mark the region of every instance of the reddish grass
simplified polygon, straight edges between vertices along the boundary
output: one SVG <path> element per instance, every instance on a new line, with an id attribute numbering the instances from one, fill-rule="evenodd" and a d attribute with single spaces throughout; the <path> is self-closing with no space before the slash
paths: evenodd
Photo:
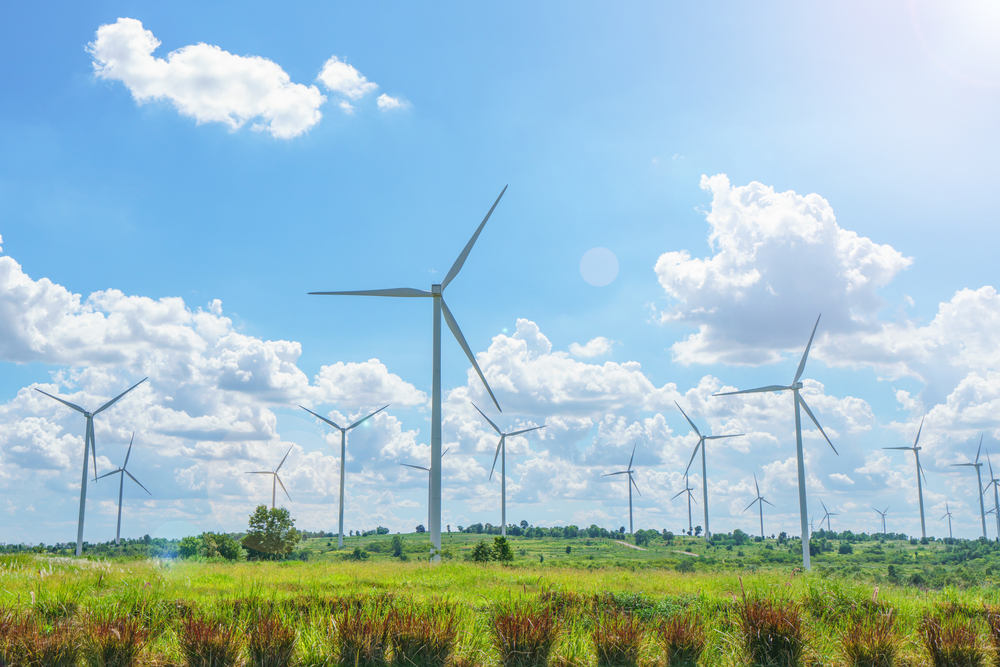
<path id="1" fill-rule="evenodd" d="M 641 620 L 633 614 L 625 613 L 604 612 L 594 616 L 591 635 L 597 657 L 597 667 L 634 667 L 638 664 L 639 652 L 645 633 L 645 627 Z"/>
<path id="2" fill-rule="evenodd" d="M 189 618 L 183 624 L 179 639 L 180 648 L 188 667 L 234 667 L 240 663 L 241 650 L 238 632 L 233 625 L 202 618 Z"/>
<path id="3" fill-rule="evenodd" d="M 657 638 L 666 658 L 666 667 L 694 667 L 697 663 L 704 650 L 706 642 L 706 635 L 703 622 L 698 615 L 675 614 L 657 628 Z"/>
<path id="4" fill-rule="evenodd" d="M 561 628 L 557 613 L 551 607 L 528 604 L 506 603 L 498 607 L 493 619 L 493 643 L 498 652 L 501 667 L 546 667 L 550 654 L 557 640 Z"/>
<path id="5" fill-rule="evenodd" d="M 923 619 L 920 628 L 920 635 L 933 667 L 981 667 L 985 664 L 986 656 L 979 641 L 979 634 L 973 624 L 973 620 L 955 615 L 946 619 L 928 616 Z"/>

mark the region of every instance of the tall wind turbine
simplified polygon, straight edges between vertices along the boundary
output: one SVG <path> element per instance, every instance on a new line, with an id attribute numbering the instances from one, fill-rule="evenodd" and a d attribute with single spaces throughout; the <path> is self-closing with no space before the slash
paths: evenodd
<path id="1" fill-rule="evenodd" d="M 983 437 L 981 434 L 981 438 L 975 461 L 972 463 L 952 464 L 952 467 L 974 467 L 976 471 L 979 491 L 979 501 L 981 509 L 981 513 L 983 537 L 987 537 L 985 517 L 985 509 L 983 499 L 983 489 L 981 479 L 981 474 L 980 469 L 983 464 L 979 460 L 982 448 L 982 443 Z"/>
<path id="2" fill-rule="evenodd" d="M 917 470 L 918 498 L 921 523 L 922 537 L 926 538 L 925 517 L 922 490 L 921 475 L 926 483 L 926 476 L 920 464 L 919 457 L 919 452 L 921 449 L 918 444 L 922 429 L 924 418 L 922 418 L 913 447 L 885 447 L 884 450 L 902 450 L 913 451 L 915 457 Z"/>
<path id="3" fill-rule="evenodd" d="M 633 534 L 633 519 L 632 496 L 632 487 L 634 486 L 637 493 L 641 496 L 637 486 L 633 478 L 634 471 L 632 468 L 632 464 L 634 457 L 635 450 L 637 445 L 634 445 L 632 454 L 628 466 L 626 470 L 603 474 L 602 476 L 611 476 L 623 474 L 627 474 L 629 481 L 628 489 L 629 493 L 629 510 L 630 520 L 629 533 Z"/>
<path id="4" fill-rule="evenodd" d="M 763 504 L 766 503 L 774 507 L 773 503 L 769 502 L 761 495 L 758 483 L 754 474 L 756 493 L 756 499 L 745 508 L 744 513 L 750 509 L 755 504 L 759 504 L 760 516 L 760 527 L 762 540 L 764 538 L 763 517 Z"/>
<path id="5" fill-rule="evenodd" d="M 882 534 L 886 536 L 886 526 L 885 522 L 886 520 L 886 516 L 889 506 L 887 506 L 885 510 L 881 511 L 873 507 L 870 508 L 881 516 L 882 526 Z"/>
<path id="6" fill-rule="evenodd" d="M 120 482 L 116 538 L 115 543 L 117 547 L 120 543 L 120 532 L 122 511 L 123 491 L 123 485 L 125 474 L 150 495 L 152 494 L 126 469 L 134 439 L 134 432 L 133 432 L 127 452 L 124 464 L 116 470 L 104 474 L 94 479 L 96 480 L 116 474 L 121 474 Z"/>
<path id="7" fill-rule="evenodd" d="M 711 440 L 742 436 L 743 434 L 721 435 L 702 435 L 699 430 L 675 400 L 675 404 L 685 417 L 691 427 L 699 437 L 699 441 L 694 450 L 685 473 L 686 475 L 690 468 L 700 447 L 702 454 L 702 471 L 704 512 L 705 520 L 705 536 L 706 540 L 710 539 L 708 503 L 707 484 L 707 469 L 705 440 Z"/>
<path id="8" fill-rule="evenodd" d="M 952 527 L 952 520 L 953 516 L 946 500 L 946 512 L 944 516 L 943 516 L 938 520 L 940 521 L 947 517 L 948 518 L 949 532 L 949 538 L 953 538 Z"/>
<path id="9" fill-rule="evenodd" d="M 714 394 L 716 396 L 791 390 L 793 395 L 796 441 L 797 469 L 798 477 L 801 531 L 803 537 L 802 542 L 803 565 L 806 570 L 811 569 L 809 545 L 808 516 L 806 497 L 805 477 L 800 408 L 805 411 L 836 454 L 839 454 L 802 397 L 800 391 L 803 385 L 799 380 L 803 373 L 811 346 L 819 321 L 818 317 L 791 385 L 786 386 L 778 385 L 773 385 L 752 389 Z"/>
<path id="10" fill-rule="evenodd" d="M 505 458 L 505 438 L 519 435 L 544 428 L 545 425 L 528 428 L 510 432 L 502 432 L 497 425 L 484 414 L 474 403 L 473 406 L 500 436 L 496 451 L 495 457 L 489 478 L 491 481 L 493 472 L 495 469 L 497 458 L 500 457 L 501 463 L 501 493 L 502 497 L 501 504 L 502 519 L 501 536 L 506 537 L 506 504 L 505 500 L 506 492 Z"/>
<path id="11" fill-rule="evenodd" d="M 690 487 L 688 475 L 686 471 L 685 476 L 685 488 L 673 496 L 670 500 L 676 499 L 678 497 L 683 494 L 687 494 L 687 501 L 689 520 L 689 534 L 693 529 L 691 504 L 693 499 L 693 487 Z"/>
<path id="12" fill-rule="evenodd" d="M 346 435 L 348 431 L 360 425 L 370 418 L 389 407 L 388 405 L 372 413 L 360 420 L 346 427 L 341 427 L 334 422 L 302 406 L 301 408 L 341 432 L 341 454 L 340 477 L 339 516 L 338 549 L 343 548 L 344 518 L 345 471 L 346 457 Z"/>
<path id="13" fill-rule="evenodd" d="M 289 447 L 288 451 L 274 471 L 255 471 L 245 473 L 247 474 L 258 474 L 273 475 L 272 491 L 272 509 L 274 509 L 276 504 L 276 486 L 280 484 L 287 497 L 291 501 L 286 489 L 280 479 L 278 472 L 283 465 L 293 446 L 295 445 Z"/>
<path id="14" fill-rule="evenodd" d="M 428 472 L 428 497 L 430 500 L 430 468 L 426 467 L 409 464 L 402 463 L 401 466 L 407 467 L 424 471 Z M 442 458 L 450 451 L 450 447 L 442 453 Z M 430 510 L 430 504 L 428 504 L 428 513 Z M 428 524 L 430 520 L 430 516 L 428 516 Z"/>
<path id="15" fill-rule="evenodd" d="M 432 380 L 431 449 L 431 482 L 430 509 L 431 557 L 433 562 L 440 562 L 441 538 L 441 347 L 441 320 L 442 312 L 449 328 L 473 366 L 498 410 L 502 411 L 458 325 L 443 299 L 443 292 L 460 271 L 489 218 L 506 190 L 506 185 L 489 211 L 441 283 L 431 285 L 431 292 L 409 288 L 399 288 L 376 290 L 317 292 L 309 293 L 319 295 L 351 295 L 412 298 L 427 297 L 432 298 L 433 309 Z"/>
<path id="16" fill-rule="evenodd" d="M 828 531 L 832 532 L 831 521 L 831 517 L 839 515 L 839 513 L 833 513 L 828 510 L 822 500 L 821 503 L 825 512 L 824 516 L 821 519 L 821 525 L 824 520 L 826 520 L 828 524 Z"/>
<path id="17" fill-rule="evenodd" d="M 1000 540 L 1000 495 L 998 495 L 998 485 L 1000 485 L 1000 480 L 994 476 L 991 463 L 987 449 L 987 457 L 990 474 L 990 480 L 986 487 L 987 492 L 992 485 L 994 492 L 995 507 L 992 511 L 996 516 L 998 536 L 998 540 Z"/>
<path id="18" fill-rule="evenodd" d="M 145 378 L 92 412 L 87 411 L 81 407 L 47 393 L 36 387 L 35 390 L 83 414 L 86 419 L 85 441 L 80 500 L 76 554 L 78 556 L 82 555 L 83 534 L 88 476 L 87 472 L 89 452 L 93 452 L 95 477 L 97 476 L 96 461 L 96 448 L 93 418 L 113 405 L 124 396 L 149 378 Z"/>

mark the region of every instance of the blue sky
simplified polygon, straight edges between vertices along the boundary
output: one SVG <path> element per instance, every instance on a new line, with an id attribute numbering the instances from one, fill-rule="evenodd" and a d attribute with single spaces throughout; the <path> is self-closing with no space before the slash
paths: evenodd
<path id="1" fill-rule="evenodd" d="M 929 507 L 950 502 L 963 535 L 979 532 L 971 476 L 948 473 L 948 465 L 973 455 L 979 433 L 996 449 L 1000 401 L 993 264 L 1000 85 L 1000 13 L 986 1 L 938 5 L 914 2 L 689 6 L 664 4 L 407 5 L 102 3 L 83 8 L 41 3 L 0 9 L 3 100 L 0 110 L 0 307 L 0 513 L 0 542 L 69 540 L 74 535 L 83 421 L 29 395 L 33 384 L 96 404 L 149 374 L 148 386 L 114 408 L 98 426 L 99 465 L 116 467 L 134 428 L 136 475 L 154 491 L 154 499 L 128 498 L 123 533 L 238 529 L 267 488 L 246 476 L 294 445 L 287 480 L 300 526 L 333 530 L 339 462 L 298 403 L 346 418 L 391 402 L 390 409 L 362 434 L 348 464 L 348 527 L 407 530 L 425 517 L 425 486 L 398 466 L 428 456 L 431 312 L 427 303 L 306 296 L 307 291 L 428 285 L 441 279 L 503 186 L 510 186 L 448 297 L 450 306 L 505 408 L 502 425 L 551 423 L 542 435 L 512 444 L 510 517 L 538 523 L 623 525 L 628 515 L 624 485 L 599 480 L 640 442 L 638 524 L 677 529 L 687 509 L 670 502 L 694 442 L 674 400 L 715 432 L 750 432 L 720 447 L 708 475 L 714 530 L 751 529 L 752 474 L 778 506 L 773 528 L 797 532 L 789 396 L 708 400 L 713 390 L 789 381 L 816 314 L 824 312 L 810 366 L 814 408 L 841 452 L 839 459 L 809 436 L 810 506 L 837 505 L 842 527 L 871 531 L 881 523 L 868 506 L 890 504 L 889 526 L 918 533 L 912 461 L 876 449 L 911 442 L 924 411 Z M 444 339 L 445 441 L 454 447 L 445 475 L 445 523 L 496 522 L 497 483 L 486 481 L 495 443 L 467 402 L 484 398 L 457 344 Z M 88 493 L 87 540 L 114 536 L 112 485 L 100 483 Z M 594 288 L 580 276 L 580 257 L 597 246 L 613 251 L 621 269 L 612 284 Z M 941 511 L 929 509 L 929 532 L 942 534 Z M 150 56 L 134 39 L 160 42 Z"/>

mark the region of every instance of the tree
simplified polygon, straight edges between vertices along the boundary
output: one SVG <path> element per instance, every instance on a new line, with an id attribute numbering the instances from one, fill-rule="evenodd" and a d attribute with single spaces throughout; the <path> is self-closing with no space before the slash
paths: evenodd
<path id="1" fill-rule="evenodd" d="M 481 563 L 490 561 L 492 557 L 491 550 L 484 540 L 480 540 L 474 547 L 472 554 L 472 559 L 474 562 Z"/>
<path id="2" fill-rule="evenodd" d="M 519 525 L 523 529 L 521 530 L 525 530 L 529 527 L 529 523 L 525 520 L 522 520 Z"/>
<path id="3" fill-rule="evenodd" d="M 290 554 L 301 539 L 301 534 L 294 526 L 294 521 L 291 517 L 289 511 L 283 507 L 268 509 L 266 505 L 259 505 L 250 517 L 247 533 L 242 542 L 242 546 L 248 550 L 248 557 L 252 560 L 280 560 Z"/>
<path id="4" fill-rule="evenodd" d="M 511 563 L 514 559 L 514 555 L 509 543 L 505 537 L 498 536 L 495 537 L 492 551 L 493 559 L 502 563 Z"/>
<path id="5" fill-rule="evenodd" d="M 189 558 L 198 554 L 198 551 L 201 545 L 201 541 L 199 537 L 191 536 L 187 536 L 182 539 L 178 547 L 178 553 L 181 558 Z"/>
<path id="6" fill-rule="evenodd" d="M 415 531 L 417 533 L 425 533 L 426 531 L 425 527 L 421 524 L 420 524 L 416 526 Z"/>
<path id="7" fill-rule="evenodd" d="M 447 527 L 447 533 L 451 534 L 450 524 L 448 524 Z"/>
<path id="8" fill-rule="evenodd" d="M 670 531 L 664 529 L 662 532 L 663 539 L 667 545 L 671 545 L 674 539 L 674 534 Z"/>
<path id="9" fill-rule="evenodd" d="M 636 546 L 640 546 L 648 544 L 648 538 L 647 534 L 644 530 L 640 530 L 635 532 L 634 537 L 634 542 Z"/>
<path id="10" fill-rule="evenodd" d="M 397 534 L 392 539 L 393 557 L 401 557 L 403 553 L 403 537 Z"/>
<path id="11" fill-rule="evenodd" d="M 697 538 L 701 533 L 703 529 L 699 524 L 698 526 L 696 526 L 694 530 L 694 534 Z"/>
<path id="12" fill-rule="evenodd" d="M 565 552 L 567 555 L 571 554 L 572 548 L 571 546 L 566 546 L 565 551 Z"/>

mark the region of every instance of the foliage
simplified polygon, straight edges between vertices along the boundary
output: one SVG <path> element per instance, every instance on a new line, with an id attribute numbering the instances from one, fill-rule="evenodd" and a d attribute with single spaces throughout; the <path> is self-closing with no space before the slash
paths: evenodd
<path id="1" fill-rule="evenodd" d="M 946 619 L 930 616 L 925 617 L 920 625 L 920 635 L 933 667 L 982 667 L 985 663 L 986 656 L 978 640 L 978 634 L 971 620 L 956 615 Z"/>
<path id="2" fill-rule="evenodd" d="M 389 613 L 385 604 L 365 599 L 346 600 L 339 613 L 334 615 L 333 624 L 333 636 L 335 648 L 336 662 L 341 667 L 388 667 L 391 644 Z"/>
<path id="3" fill-rule="evenodd" d="M 149 632 L 143 625 L 140 619 L 133 617 L 120 617 L 91 623 L 87 626 L 84 650 L 84 661 L 88 667 L 131 667 L 137 664 L 139 655 L 149 641 Z"/>
<path id="4" fill-rule="evenodd" d="M 301 539 L 300 533 L 294 528 L 294 521 L 291 517 L 289 511 L 283 507 L 274 508 L 269 510 L 266 505 L 259 505 L 250 517 L 247 533 L 243 540 L 242 546 L 247 549 L 249 559 L 254 560 L 280 560 L 293 551 L 295 546 Z"/>
<path id="5" fill-rule="evenodd" d="M 213 620 L 200 618 L 189 618 L 183 624 L 178 639 L 180 649 L 188 667 L 234 667 L 239 665 L 241 649 L 237 629 L 233 625 Z"/>
<path id="6" fill-rule="evenodd" d="M 635 667 L 638 663 L 640 647 L 644 637 L 644 625 L 637 616 L 627 613 L 605 613 L 596 614 L 592 627 L 592 638 L 598 667 Z"/>
<path id="7" fill-rule="evenodd" d="M 393 664 L 397 667 L 445 667 L 454 651 L 459 625 L 459 619 L 454 608 L 449 605 L 435 605 L 430 609 L 417 610 L 412 605 L 402 609 L 394 609 L 390 621 Z"/>
<path id="8" fill-rule="evenodd" d="M 798 604 L 790 600 L 755 597 L 745 596 L 737 608 L 736 621 L 739 640 L 749 664 L 758 667 L 796 667 L 800 665 L 806 644 L 801 614 Z"/>
<path id="9" fill-rule="evenodd" d="M 492 559 L 498 562 L 505 563 L 513 562 L 514 558 L 513 552 L 508 541 L 505 537 L 499 536 L 494 538 L 494 543 L 492 549 Z"/>
<path id="10" fill-rule="evenodd" d="M 256 618 L 247 638 L 247 646 L 251 667 L 288 667 L 291 663 L 295 649 L 296 635 L 295 629 L 286 625 L 274 615 L 266 615 Z"/>
<path id="11" fill-rule="evenodd" d="M 895 628 L 895 615 L 891 612 L 883 614 L 866 615 L 860 618 L 848 618 L 847 627 L 841 634 L 841 645 L 848 667 L 892 667 L 896 664 L 900 646 L 900 639 Z"/>
<path id="12" fill-rule="evenodd" d="M 695 667 L 705 648 L 706 638 L 703 622 L 699 616 L 679 613 L 672 616 L 657 628 L 657 636 L 658 642 L 666 658 L 666 667 Z"/>
<path id="13" fill-rule="evenodd" d="M 552 650 L 556 643 L 561 629 L 559 618 L 551 607 L 528 603 L 520 603 L 509 601 L 499 605 L 493 617 L 492 630 L 493 643 L 499 657 L 500 667 L 546 667 Z"/>
<path id="14" fill-rule="evenodd" d="M 492 551 L 484 540 L 480 540 L 473 549 L 471 557 L 472 560 L 477 563 L 484 563 L 492 560 Z"/>

